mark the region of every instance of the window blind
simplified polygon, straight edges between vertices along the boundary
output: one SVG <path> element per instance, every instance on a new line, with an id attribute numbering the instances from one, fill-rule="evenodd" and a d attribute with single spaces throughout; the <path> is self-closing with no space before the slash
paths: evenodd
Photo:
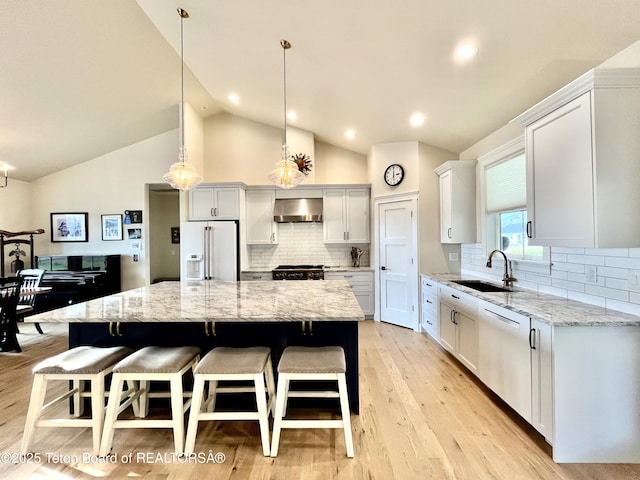
<path id="1" fill-rule="evenodd" d="M 485 171 L 486 199 L 486 212 L 490 214 L 506 211 L 522 209 L 526 208 L 526 170 L 525 153 L 521 154 L 503 161 L 488 166 Z"/>

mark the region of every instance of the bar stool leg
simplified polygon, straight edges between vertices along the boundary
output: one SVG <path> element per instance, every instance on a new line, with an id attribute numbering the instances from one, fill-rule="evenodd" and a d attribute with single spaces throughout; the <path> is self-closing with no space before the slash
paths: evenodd
<path id="1" fill-rule="evenodd" d="M 99 453 L 104 419 L 105 399 L 104 376 L 101 375 L 91 380 L 91 390 L 92 426 L 93 448 L 93 452 L 96 456 Z"/>
<path id="2" fill-rule="evenodd" d="M 120 373 L 113 373 L 109 397 L 104 422 L 104 427 L 99 454 L 101 456 L 106 456 L 111 449 L 114 433 L 114 423 L 117 417 L 119 408 L 123 393 L 122 391 L 124 382 Z"/>
<path id="3" fill-rule="evenodd" d="M 205 380 L 203 375 L 196 375 L 194 381 L 192 396 L 192 400 L 185 444 L 185 453 L 190 454 L 194 452 L 195 443 L 199 422 L 199 416 L 202 406 L 204 394 Z"/>
<path id="4" fill-rule="evenodd" d="M 260 372 L 254 376 L 254 381 L 258 415 L 263 451 L 264 456 L 270 456 L 269 435 L 269 427 L 267 406 L 265 389 L 264 372 Z"/>
<path id="5" fill-rule="evenodd" d="M 345 374 L 338 374 L 338 386 L 340 401 L 341 411 L 347 456 L 353 458 L 354 456 L 354 452 L 352 435 L 350 417 L 346 380 Z"/>
<path id="6" fill-rule="evenodd" d="M 268 409 L 271 413 L 272 417 L 275 418 L 275 405 L 276 393 L 274 376 L 272 364 L 270 355 L 265 366 L 266 381 L 267 385 L 268 399 L 269 397 Z"/>
<path id="7" fill-rule="evenodd" d="M 73 388 L 76 392 L 73 396 L 73 400 L 74 416 L 79 418 L 84 412 L 84 403 L 79 393 L 84 390 L 84 381 L 80 380 L 72 380 Z"/>
<path id="8" fill-rule="evenodd" d="M 41 410 L 46 396 L 47 382 L 43 375 L 35 375 L 26 420 L 25 428 L 22 439 L 21 450 L 22 453 L 27 453 L 31 443 L 35 429 L 35 425 L 41 413 Z"/>
<path id="9" fill-rule="evenodd" d="M 185 433 L 184 428 L 184 415 L 185 409 L 183 397 L 182 374 L 178 375 L 174 375 L 170 380 L 171 400 L 172 418 L 174 437 L 175 452 L 181 454 L 184 450 Z"/>
<path id="10" fill-rule="evenodd" d="M 288 382 L 287 374 L 283 373 L 279 373 L 276 397 L 276 411 L 274 419 L 270 457 L 276 457 L 278 452 L 283 417 L 284 415 L 285 399 Z"/>

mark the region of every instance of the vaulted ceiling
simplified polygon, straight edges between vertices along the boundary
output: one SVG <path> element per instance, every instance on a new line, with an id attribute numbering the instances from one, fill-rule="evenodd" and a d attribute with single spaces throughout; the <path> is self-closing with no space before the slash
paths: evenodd
<path id="1" fill-rule="evenodd" d="M 373 143 L 417 140 L 458 153 L 507 123 L 512 118 L 578 76 L 640 39 L 640 3 L 636 0 L 536 0 L 486 0 L 478 3 L 465 0 L 330 0 L 316 1 L 284 0 L 107 0 L 3 0 L 0 4 L 0 159 L 13 167 L 12 177 L 28 181 L 177 127 L 180 92 L 180 19 L 175 9 L 182 6 L 191 16 L 184 21 L 184 54 L 187 67 L 186 100 L 205 117 L 224 111 L 277 127 L 283 123 L 281 38 L 289 40 L 293 46 L 287 53 L 288 106 L 298 114 L 290 124 L 314 133 L 319 140 L 365 154 Z M 464 42 L 476 45 L 479 55 L 465 63 L 454 58 L 454 48 Z M 427 119 L 421 127 L 411 127 L 409 117 L 419 111 Z M 358 133 L 354 140 L 344 137 L 348 128 Z M 228 99 L 230 92 L 238 95 L 237 105 Z"/>

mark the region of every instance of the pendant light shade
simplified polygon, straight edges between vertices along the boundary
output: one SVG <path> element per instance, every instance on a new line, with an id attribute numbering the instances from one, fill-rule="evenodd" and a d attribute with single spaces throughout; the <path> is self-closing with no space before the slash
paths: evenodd
<path id="1" fill-rule="evenodd" d="M 180 30 L 181 62 L 181 100 L 180 113 L 181 145 L 179 149 L 178 162 L 171 165 L 170 171 L 163 176 L 163 180 L 171 185 L 172 188 L 186 191 L 196 186 L 201 183 L 203 179 L 197 172 L 194 166 L 187 162 L 187 155 L 184 140 L 185 135 L 184 114 L 184 59 L 183 48 L 184 44 L 183 33 L 183 20 L 189 17 L 189 13 L 179 7 L 177 10 L 180 17 Z"/>
<path id="2" fill-rule="evenodd" d="M 283 49 L 283 78 L 284 118 L 284 140 L 282 148 L 281 160 L 277 162 L 275 167 L 268 176 L 269 180 L 277 186 L 286 189 L 292 188 L 301 183 L 305 176 L 299 169 L 297 164 L 291 158 L 287 141 L 287 101 L 286 78 L 286 51 L 291 48 L 291 44 L 286 40 L 281 40 L 280 44 Z"/>

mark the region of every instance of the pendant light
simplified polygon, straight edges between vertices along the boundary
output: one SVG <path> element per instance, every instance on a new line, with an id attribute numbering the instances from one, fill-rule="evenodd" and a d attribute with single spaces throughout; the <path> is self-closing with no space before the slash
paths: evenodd
<path id="1" fill-rule="evenodd" d="M 282 157 L 268 176 L 269 180 L 277 186 L 286 189 L 292 188 L 298 185 L 306 176 L 299 170 L 298 166 L 291 158 L 287 141 L 287 112 L 286 103 L 287 99 L 286 90 L 286 51 L 291 48 L 291 44 L 286 40 L 281 40 L 280 43 L 283 49 L 283 54 L 284 114 L 284 140 L 282 148 Z"/>
<path id="2" fill-rule="evenodd" d="M 180 114 L 181 144 L 178 157 L 178 162 L 172 164 L 168 173 L 163 176 L 163 180 L 168 183 L 175 189 L 186 191 L 196 186 L 202 182 L 202 178 L 197 172 L 194 166 L 187 162 L 187 154 L 184 140 L 185 136 L 184 107 L 185 107 L 184 96 L 184 59 L 183 46 L 184 42 L 183 35 L 183 20 L 190 17 L 188 12 L 180 8 L 177 9 L 180 19 L 181 75 L 181 97 Z"/>

